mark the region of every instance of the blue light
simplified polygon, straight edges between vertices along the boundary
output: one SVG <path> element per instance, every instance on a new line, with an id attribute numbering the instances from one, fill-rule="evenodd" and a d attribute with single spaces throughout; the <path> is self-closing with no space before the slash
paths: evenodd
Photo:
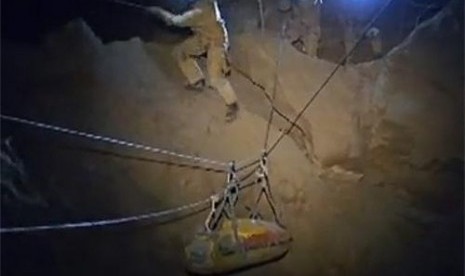
<path id="1" fill-rule="evenodd" d="M 365 20 L 371 17 L 377 8 L 382 4 L 384 0 L 340 0 L 341 6 L 347 14 L 348 18 L 349 17 L 355 18 L 359 20 Z"/>

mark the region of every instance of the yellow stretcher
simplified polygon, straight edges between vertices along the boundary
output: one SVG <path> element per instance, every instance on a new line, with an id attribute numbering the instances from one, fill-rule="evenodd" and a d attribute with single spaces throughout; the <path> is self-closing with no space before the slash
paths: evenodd
<path id="1" fill-rule="evenodd" d="M 237 219 L 237 235 L 240 242 L 236 242 L 233 228 L 233 224 L 231 220 L 225 220 L 219 228 L 214 232 L 197 234 L 194 239 L 185 249 L 185 255 L 186 267 L 189 272 L 197 274 L 214 274 L 230 272 L 239 269 L 261 264 L 278 259 L 283 256 L 288 252 L 292 238 L 286 230 L 274 223 L 261 220 L 245 219 Z"/>
<path id="2" fill-rule="evenodd" d="M 288 231 L 281 227 L 271 194 L 266 163 L 266 155 L 263 155 L 258 169 L 256 183 L 261 183 L 261 189 L 252 212 L 251 218 L 247 219 L 235 217 L 234 207 L 238 199 L 239 186 L 233 162 L 227 177 L 227 183 L 222 200 L 217 196 L 213 196 L 210 214 L 205 222 L 205 232 L 196 234 L 192 242 L 185 247 L 185 257 L 186 267 L 189 272 L 197 274 L 214 274 L 225 273 L 268 262 L 284 256 L 289 250 L 292 239 Z M 274 215 L 275 223 L 259 219 L 256 219 L 258 214 L 256 208 L 264 193 Z M 227 217 L 220 223 L 224 213 Z"/>

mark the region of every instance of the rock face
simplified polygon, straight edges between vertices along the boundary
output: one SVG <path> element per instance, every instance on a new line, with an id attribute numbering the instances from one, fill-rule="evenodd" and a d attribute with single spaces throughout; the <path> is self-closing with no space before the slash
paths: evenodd
<path id="1" fill-rule="evenodd" d="M 314 156 L 326 167 L 356 159 L 366 161 L 393 168 L 402 161 L 415 166 L 421 166 L 435 160 L 445 160 L 453 158 L 461 158 L 463 150 L 462 141 L 463 117 L 460 112 L 463 101 L 463 69 L 461 63 L 463 59 L 463 45 L 459 35 L 464 32 L 451 4 L 429 21 L 425 22 L 412 33 L 403 44 L 394 49 L 384 60 L 342 68 L 338 71 L 305 113 L 299 122 L 303 124 L 312 145 Z M 278 79 L 277 104 L 287 104 L 293 107 L 293 114 L 288 114 L 292 119 L 305 103 L 318 89 L 336 65 L 300 54 L 285 42 L 280 64 Z M 269 36 L 258 43 L 255 35 L 243 34 L 233 39 L 232 54 L 233 62 L 270 93 L 274 77 L 279 39 Z M 430 56 L 431 51 L 437 53 L 434 57 Z"/>
<path id="2" fill-rule="evenodd" d="M 381 111 L 378 119 L 372 127 L 372 134 L 369 145 L 370 151 L 376 155 L 377 160 L 380 154 L 394 162 L 406 161 L 416 166 L 422 166 L 434 160 L 446 160 L 454 158 L 462 158 L 463 152 L 463 41 L 460 37 L 464 30 L 458 27 L 464 25 L 459 23 L 460 15 L 455 11 L 460 10 L 458 1 L 455 1 L 434 17 L 421 25 L 408 37 L 406 41 L 396 48 L 388 55 L 386 67 L 378 78 L 379 85 L 376 91 L 380 98 L 376 108 Z"/>
<path id="3" fill-rule="evenodd" d="M 313 145 L 313 154 L 324 165 L 328 166 L 348 157 L 358 150 L 352 149 L 358 144 L 354 140 L 357 136 L 357 116 L 359 112 L 357 102 L 360 94 L 354 93 L 359 77 L 354 70 L 349 68 L 338 73 L 298 122 L 305 130 L 308 138 Z M 292 114 L 287 114 L 290 118 L 294 118 L 308 100 L 319 87 L 325 78 L 335 66 L 331 63 L 306 56 L 301 54 L 285 43 L 281 58 L 278 79 L 277 98 L 276 103 L 278 107 L 282 105 L 289 105 L 293 107 Z M 254 35 L 242 35 L 233 41 L 232 54 L 235 65 L 247 72 L 254 81 L 262 85 L 270 94 L 273 86 L 277 53 L 278 39 L 270 38 L 260 43 L 258 47 L 249 47 L 254 44 Z"/>
<path id="4" fill-rule="evenodd" d="M 162 74 L 146 54 L 142 41 L 138 38 L 133 38 L 127 41 L 116 42 L 105 45 L 100 38 L 96 36 L 92 29 L 81 19 L 77 19 L 66 24 L 61 32 L 54 33 L 46 37 L 45 48 L 51 61 L 58 60 L 61 62 L 67 62 L 66 67 L 71 67 L 70 71 L 85 68 L 95 81 L 101 85 L 107 86 L 107 88 L 119 93 L 126 93 L 136 87 L 140 90 L 154 84 L 152 75 L 154 71 L 156 75 Z M 167 89 L 166 84 L 158 83 L 158 85 L 162 85 L 161 89 Z M 138 90 L 139 96 L 143 94 Z"/>

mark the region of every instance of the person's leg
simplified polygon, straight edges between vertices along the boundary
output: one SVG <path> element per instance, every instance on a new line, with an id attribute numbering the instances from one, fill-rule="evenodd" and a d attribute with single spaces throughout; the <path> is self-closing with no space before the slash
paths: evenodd
<path id="1" fill-rule="evenodd" d="M 352 63 L 354 53 L 351 53 L 356 44 L 357 37 L 356 36 L 356 26 L 354 21 L 353 20 L 342 15 L 340 18 L 340 21 L 343 25 L 344 29 L 344 37 L 345 55 L 347 55 L 346 64 L 348 64 Z"/>
<path id="2" fill-rule="evenodd" d="M 382 57 L 382 42 L 380 37 L 379 35 L 375 37 L 374 37 L 371 42 L 373 52 L 375 60 L 381 57 Z"/>
<path id="3" fill-rule="evenodd" d="M 306 23 L 308 27 L 308 34 L 306 40 L 306 48 L 309 55 L 313 57 L 318 57 L 318 52 L 321 34 L 320 21 L 320 5 L 312 5 L 308 10 L 308 16 L 306 16 Z"/>
<path id="4" fill-rule="evenodd" d="M 195 57 L 200 55 L 204 53 L 205 51 L 197 37 L 191 37 L 183 42 L 179 45 L 175 47 L 173 53 L 181 70 L 183 74 L 187 79 L 187 84 L 185 85 L 189 88 L 200 89 L 204 86 L 205 82 L 205 78 L 195 58 Z"/>
<path id="5" fill-rule="evenodd" d="M 208 50 L 207 57 L 207 68 L 209 76 L 209 85 L 213 88 L 218 92 L 225 102 L 228 108 L 226 116 L 228 121 L 232 121 L 236 118 L 239 107 L 237 101 L 237 97 L 230 83 L 226 78 L 224 74 L 225 59 L 225 55 L 223 47 L 210 46 Z"/>

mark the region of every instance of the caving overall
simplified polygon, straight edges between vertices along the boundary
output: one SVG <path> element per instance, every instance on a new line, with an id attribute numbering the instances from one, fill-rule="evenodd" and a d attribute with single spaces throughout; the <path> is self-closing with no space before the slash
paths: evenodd
<path id="1" fill-rule="evenodd" d="M 282 12 L 291 11 L 287 21 L 286 32 L 286 38 L 290 41 L 292 46 L 301 53 L 315 57 L 317 56 L 319 39 L 320 37 L 320 25 L 319 21 L 320 15 L 320 6 L 309 2 L 301 1 L 292 1 L 289 10 L 278 9 Z"/>
<path id="2" fill-rule="evenodd" d="M 190 27 L 194 34 L 175 48 L 173 53 L 183 74 L 187 79 L 187 86 L 191 88 L 201 88 L 204 82 L 205 78 L 196 60 L 199 57 L 206 53 L 207 57 L 208 85 L 216 90 L 221 96 L 229 108 L 237 109 L 237 97 L 231 85 L 226 76 L 230 71 L 226 56 L 229 45 L 228 36 L 225 26 L 217 5 L 216 1 L 210 0 L 202 0 L 196 4 L 193 10 L 187 12 L 182 15 L 177 16 L 176 20 L 171 20 L 171 24 L 182 27 Z M 165 11 L 165 17 L 174 17 L 176 16 Z M 234 112 L 238 110 L 231 110 Z"/>
<path id="3" fill-rule="evenodd" d="M 370 42 L 373 53 L 375 59 L 380 58 L 382 55 L 382 41 L 379 29 L 375 27 L 373 27 L 367 31 L 367 36 L 370 40 Z"/>

